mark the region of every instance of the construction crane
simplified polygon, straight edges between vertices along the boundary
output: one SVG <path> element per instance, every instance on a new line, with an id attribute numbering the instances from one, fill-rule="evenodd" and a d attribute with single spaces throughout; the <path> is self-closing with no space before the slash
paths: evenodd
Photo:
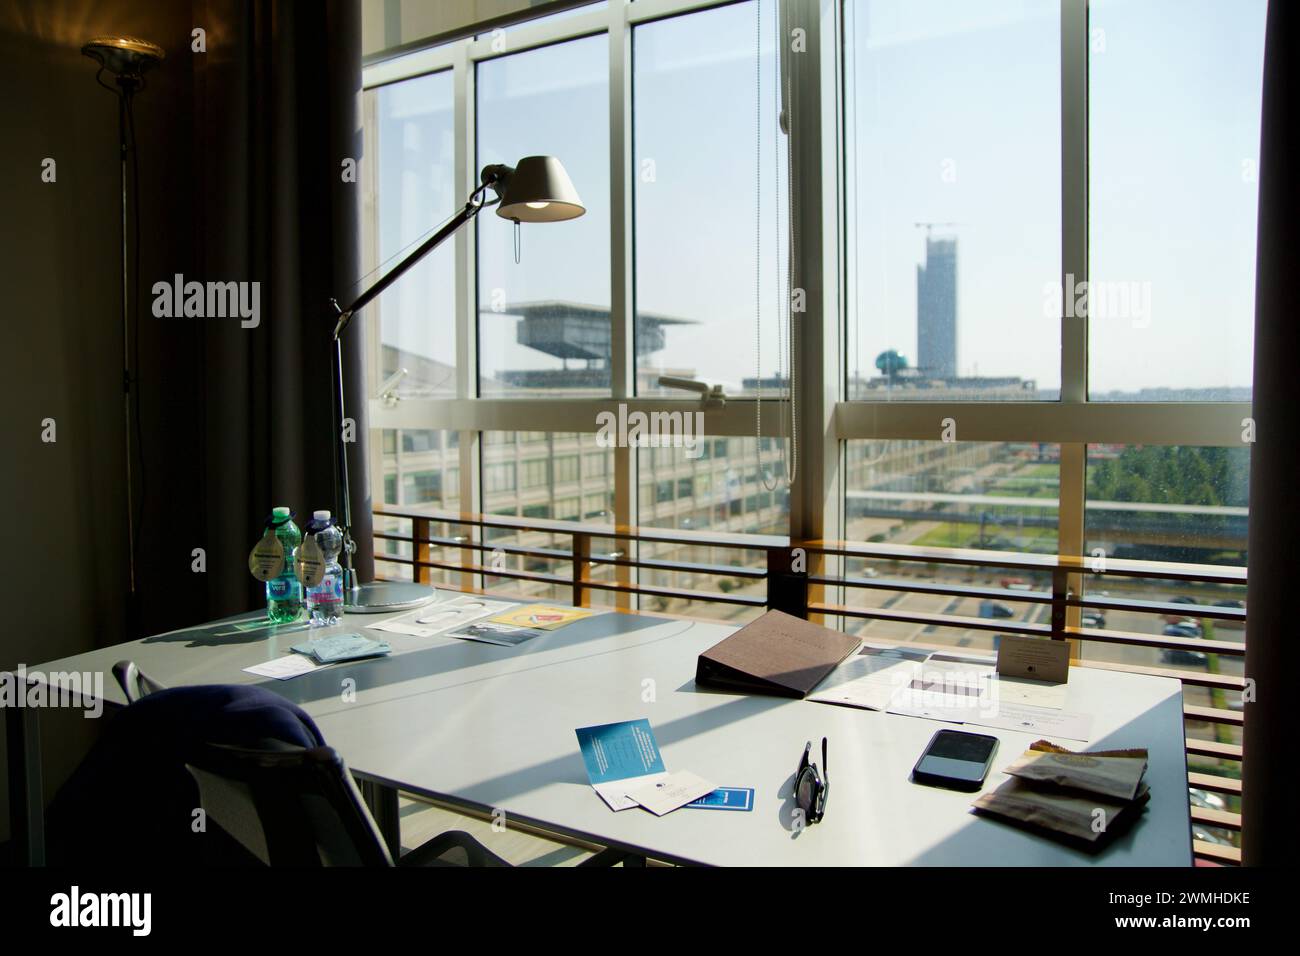
<path id="1" fill-rule="evenodd" d="M 926 239 L 930 238 L 934 227 L 946 228 L 957 227 L 961 223 L 953 222 L 915 222 L 913 227 L 920 228 L 924 227 L 926 230 Z"/>

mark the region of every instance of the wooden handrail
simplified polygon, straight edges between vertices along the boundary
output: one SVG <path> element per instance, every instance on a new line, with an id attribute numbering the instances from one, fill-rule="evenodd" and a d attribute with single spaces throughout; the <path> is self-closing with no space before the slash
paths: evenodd
<path id="1" fill-rule="evenodd" d="M 867 543 L 821 540 L 810 540 L 800 544 L 808 550 L 822 554 L 915 562 L 1003 567 L 1020 570 L 1045 572 L 1062 571 L 1073 573 L 1115 575 L 1170 580 L 1185 580 L 1209 583 L 1244 585 L 1247 580 L 1247 569 L 1243 567 L 1107 558 L 1102 565 L 1090 556 L 1046 555 L 1017 552 L 881 543 Z"/>

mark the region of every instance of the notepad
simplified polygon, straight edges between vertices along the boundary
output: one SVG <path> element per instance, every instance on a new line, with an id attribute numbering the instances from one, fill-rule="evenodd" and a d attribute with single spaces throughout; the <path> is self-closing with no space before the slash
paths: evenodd
<path id="1" fill-rule="evenodd" d="M 390 654 L 390 647 L 386 642 L 373 640 L 356 633 L 328 635 L 312 641 L 291 646 L 291 650 L 312 659 L 321 664 L 326 664 Z"/>

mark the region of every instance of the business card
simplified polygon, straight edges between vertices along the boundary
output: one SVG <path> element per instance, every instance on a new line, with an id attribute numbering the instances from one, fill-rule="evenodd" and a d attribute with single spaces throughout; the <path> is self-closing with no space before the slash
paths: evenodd
<path id="1" fill-rule="evenodd" d="M 698 799 L 686 804 L 687 809 L 706 809 L 736 811 L 748 811 L 753 810 L 754 788 L 720 787 Z"/>
<path id="2" fill-rule="evenodd" d="M 643 784 L 627 792 L 627 796 L 641 806 L 658 816 L 662 816 L 710 793 L 716 788 L 714 784 L 689 771 L 679 771 L 668 774 L 662 779 L 653 783 Z"/>
<path id="3" fill-rule="evenodd" d="M 1066 641 L 1002 634 L 999 643 L 996 671 L 1000 676 L 1023 678 L 1059 683 L 1068 681 L 1070 643 Z"/>

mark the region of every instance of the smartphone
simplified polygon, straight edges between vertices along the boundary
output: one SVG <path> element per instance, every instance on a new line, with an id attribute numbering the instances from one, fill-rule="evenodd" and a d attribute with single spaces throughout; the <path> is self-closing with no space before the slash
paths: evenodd
<path id="1" fill-rule="evenodd" d="M 935 733 L 912 771 L 911 780 L 916 783 L 974 792 L 981 788 L 997 749 L 998 739 L 994 736 L 943 729 Z"/>

